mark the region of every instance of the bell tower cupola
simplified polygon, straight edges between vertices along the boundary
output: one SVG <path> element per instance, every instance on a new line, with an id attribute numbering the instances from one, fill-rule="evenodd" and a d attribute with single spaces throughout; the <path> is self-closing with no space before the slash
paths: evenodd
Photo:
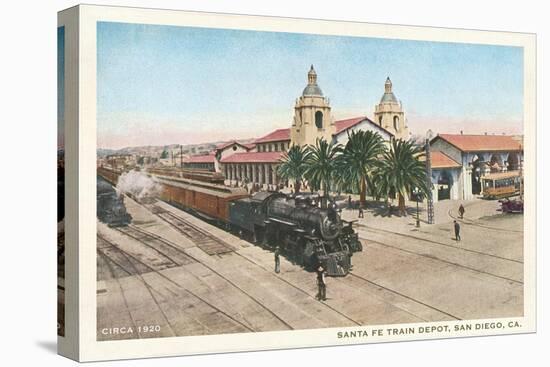
<path id="1" fill-rule="evenodd" d="M 397 100 L 396 96 L 393 92 L 393 85 L 391 80 L 388 76 L 385 83 L 385 90 L 379 104 L 375 106 L 375 122 L 379 124 L 383 128 L 389 131 L 394 135 L 396 139 L 400 139 L 407 140 L 409 137 L 409 132 L 401 102 Z"/>
<path id="2" fill-rule="evenodd" d="M 294 116 L 291 128 L 291 145 L 297 145 L 301 146 L 308 145 L 314 145 L 317 139 L 323 138 L 327 141 L 330 142 L 335 131 L 335 127 L 328 98 L 325 98 L 321 89 L 317 83 L 317 74 L 312 64 L 308 73 L 308 82 L 301 95 L 296 100 L 294 110 Z"/>

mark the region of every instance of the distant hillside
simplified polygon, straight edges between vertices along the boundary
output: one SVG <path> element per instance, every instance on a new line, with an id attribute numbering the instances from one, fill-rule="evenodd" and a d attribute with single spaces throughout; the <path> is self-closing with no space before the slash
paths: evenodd
<path id="1" fill-rule="evenodd" d="M 202 154 L 212 151 L 216 146 L 232 141 L 230 140 L 226 141 L 220 141 L 197 144 L 182 145 L 181 149 L 179 144 L 173 144 L 162 146 L 143 146 L 127 147 L 119 149 L 107 149 L 101 148 L 97 149 L 97 155 L 101 157 L 113 154 L 130 154 L 135 155 L 158 156 L 165 150 L 171 151 L 175 154 L 180 152 L 180 150 L 185 154 L 191 155 Z M 255 140 L 251 138 L 252 139 L 240 139 L 239 142 L 245 144 L 251 143 Z"/>

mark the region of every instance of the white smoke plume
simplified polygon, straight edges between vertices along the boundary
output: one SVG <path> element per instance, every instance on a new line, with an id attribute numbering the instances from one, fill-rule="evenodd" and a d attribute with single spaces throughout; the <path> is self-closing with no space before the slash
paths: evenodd
<path id="1" fill-rule="evenodd" d="M 129 194 L 133 197 L 139 199 L 158 197 L 160 194 L 162 189 L 160 184 L 143 172 L 132 170 L 124 173 L 119 177 L 116 189 L 119 194 L 124 193 Z"/>

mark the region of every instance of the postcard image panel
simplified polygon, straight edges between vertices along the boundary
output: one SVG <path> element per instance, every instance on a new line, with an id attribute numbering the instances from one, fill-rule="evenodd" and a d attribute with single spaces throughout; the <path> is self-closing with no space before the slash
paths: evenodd
<path id="1" fill-rule="evenodd" d="M 97 339 L 104 340 L 237 333 L 523 316 L 523 218 L 522 212 L 523 48 L 498 46 L 136 24 L 101 22 L 97 24 L 98 131 L 97 234 L 98 300 Z"/>

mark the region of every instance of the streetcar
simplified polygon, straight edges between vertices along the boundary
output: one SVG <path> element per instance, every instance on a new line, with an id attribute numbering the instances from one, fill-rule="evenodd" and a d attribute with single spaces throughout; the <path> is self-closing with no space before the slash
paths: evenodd
<path id="1" fill-rule="evenodd" d="M 509 197 L 519 194 L 521 188 L 522 180 L 519 171 L 511 171 L 505 172 L 491 173 L 481 177 L 482 183 L 482 194 L 485 199 L 497 199 Z"/>

